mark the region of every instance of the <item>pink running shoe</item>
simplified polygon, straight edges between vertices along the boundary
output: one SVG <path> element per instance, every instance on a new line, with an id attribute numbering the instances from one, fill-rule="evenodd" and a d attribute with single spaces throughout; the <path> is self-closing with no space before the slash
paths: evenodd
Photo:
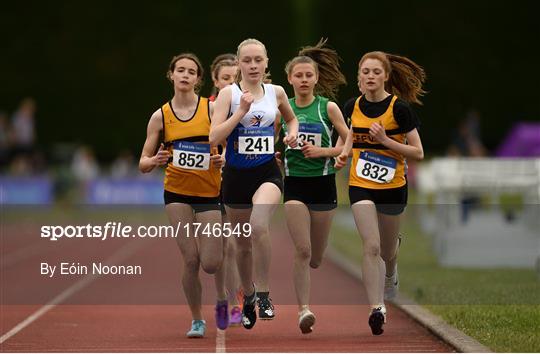
<path id="1" fill-rule="evenodd" d="M 233 326 L 237 326 L 241 324 L 242 318 L 242 311 L 240 306 L 233 306 L 233 309 L 232 307 L 231 312 L 229 320 L 229 325 Z"/>

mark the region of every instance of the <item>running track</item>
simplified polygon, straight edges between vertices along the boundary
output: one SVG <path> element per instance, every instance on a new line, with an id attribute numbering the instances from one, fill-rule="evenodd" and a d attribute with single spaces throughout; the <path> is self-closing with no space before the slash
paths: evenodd
<path id="1" fill-rule="evenodd" d="M 208 330 L 205 339 L 186 339 L 185 334 L 191 321 L 180 286 L 181 265 L 179 252 L 173 240 L 63 240 L 55 243 L 39 239 L 39 226 L 14 227 L 3 224 L 1 231 L 1 296 L 1 352 L 281 352 L 447 352 L 453 350 L 397 309 L 389 305 L 388 323 L 382 336 L 372 336 L 367 323 L 368 308 L 365 304 L 365 293 L 360 283 L 326 259 L 322 266 L 312 273 L 312 308 L 318 319 L 312 335 L 302 335 L 297 326 L 297 310 L 292 280 L 292 243 L 283 224 L 272 227 L 273 256 L 271 274 L 271 295 L 276 305 L 277 318 L 273 321 L 259 321 L 251 331 L 239 327 L 229 328 L 226 332 L 216 330 L 213 317 L 213 282 L 211 276 L 203 275 L 203 301 Z M 143 267 L 143 277 L 111 276 L 66 276 L 50 279 L 39 274 L 40 262 L 52 262 L 75 261 L 84 264 L 91 261 L 105 261 L 122 264 L 137 264 Z"/>

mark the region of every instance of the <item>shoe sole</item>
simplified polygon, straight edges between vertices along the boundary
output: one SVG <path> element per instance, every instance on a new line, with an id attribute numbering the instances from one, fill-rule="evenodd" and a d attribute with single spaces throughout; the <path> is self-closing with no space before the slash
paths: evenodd
<path id="1" fill-rule="evenodd" d="M 384 316 L 381 312 L 378 312 L 371 314 L 369 318 L 368 323 L 371 329 L 373 335 L 379 335 L 383 334 L 384 331 L 382 327 L 383 327 L 384 321 Z"/>
<path id="2" fill-rule="evenodd" d="M 313 332 L 312 327 L 315 323 L 316 319 L 314 315 L 312 314 L 308 314 L 302 318 L 299 324 L 300 329 L 303 334 L 307 334 Z"/>
<path id="3" fill-rule="evenodd" d="M 202 334 L 194 334 L 190 335 L 187 335 L 187 338 L 194 339 L 199 338 L 203 338 L 204 336 L 204 334 L 200 335 Z"/>

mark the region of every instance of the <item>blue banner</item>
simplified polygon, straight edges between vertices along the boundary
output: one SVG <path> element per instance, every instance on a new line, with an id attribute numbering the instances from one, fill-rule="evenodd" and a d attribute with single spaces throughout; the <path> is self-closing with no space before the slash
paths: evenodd
<path id="1" fill-rule="evenodd" d="M 86 193 L 86 203 L 90 204 L 105 205 L 117 205 L 122 204 L 126 205 L 159 204 L 164 204 L 163 196 L 164 190 L 162 178 L 142 179 L 144 178 L 133 178 L 131 179 L 98 179 L 89 183 Z"/>
<path id="2" fill-rule="evenodd" d="M 53 183 L 51 179 L 45 176 L 41 177 L 16 177 L 4 176 L 0 178 L 0 204 L 6 205 L 10 204 L 14 205 L 18 204 L 47 205 L 53 203 L 54 199 L 53 192 Z"/>

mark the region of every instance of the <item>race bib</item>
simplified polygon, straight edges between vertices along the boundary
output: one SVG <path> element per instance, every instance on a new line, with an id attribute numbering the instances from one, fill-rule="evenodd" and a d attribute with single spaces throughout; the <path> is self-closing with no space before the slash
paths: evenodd
<path id="1" fill-rule="evenodd" d="M 183 141 L 175 141 L 173 144 L 173 166 L 186 169 L 201 170 L 208 170 L 210 165 L 210 145 L 206 143 L 195 143 Z"/>
<path id="2" fill-rule="evenodd" d="M 317 123 L 299 123 L 298 142 L 297 147 L 291 149 L 300 150 L 305 140 L 315 146 L 320 147 L 322 146 L 322 130 L 323 128 L 321 124 Z"/>
<path id="3" fill-rule="evenodd" d="M 397 164 L 396 160 L 386 156 L 381 155 L 371 152 L 363 151 L 360 155 L 356 168 L 356 173 L 358 177 L 378 183 L 390 183 L 394 177 Z"/>
<path id="4" fill-rule="evenodd" d="M 261 128 L 238 128 L 239 132 L 238 137 L 238 152 L 241 154 L 274 154 L 274 135 L 273 127 L 263 127 Z"/>

